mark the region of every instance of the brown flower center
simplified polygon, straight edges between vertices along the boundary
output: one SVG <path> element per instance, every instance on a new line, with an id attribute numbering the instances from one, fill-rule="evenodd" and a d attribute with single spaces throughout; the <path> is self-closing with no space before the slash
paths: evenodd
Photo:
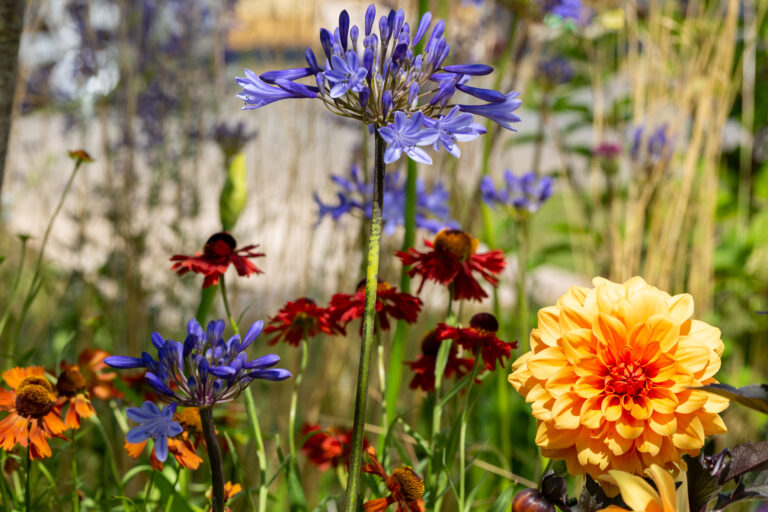
<path id="1" fill-rule="evenodd" d="M 436 355 L 438 352 L 442 342 L 442 340 L 438 337 L 436 328 L 425 334 L 421 341 L 421 350 L 423 354 L 428 355 Z"/>
<path id="2" fill-rule="evenodd" d="M 195 407 L 189 407 L 177 412 L 174 415 L 174 420 L 180 423 L 181 426 L 186 430 L 198 434 L 202 434 L 202 427 L 199 409 Z"/>
<path id="3" fill-rule="evenodd" d="M 297 328 L 311 332 L 317 327 L 318 322 L 317 318 L 306 313 L 306 312 L 297 312 L 292 322 L 293 326 Z"/>
<path id="4" fill-rule="evenodd" d="M 211 258 L 226 256 L 230 255 L 236 249 L 236 241 L 228 232 L 220 232 L 211 236 L 206 242 L 203 248 L 204 255 Z"/>
<path id="5" fill-rule="evenodd" d="M 377 295 L 387 291 L 391 289 L 391 287 L 386 281 L 378 280 L 377 285 Z M 366 285 L 366 279 L 362 279 L 356 286 L 356 292 L 365 291 Z"/>
<path id="6" fill-rule="evenodd" d="M 405 466 L 394 469 L 389 479 L 391 483 L 397 483 L 400 487 L 400 493 L 407 502 L 415 502 L 421 499 L 425 489 L 423 481 L 413 470 L 411 467 Z"/>
<path id="7" fill-rule="evenodd" d="M 18 388 L 15 404 L 16 411 L 20 415 L 27 418 L 41 418 L 49 413 L 53 407 L 54 403 L 50 392 L 46 387 L 36 384 L 29 384 Z"/>
<path id="8" fill-rule="evenodd" d="M 56 386 L 58 394 L 69 397 L 71 397 L 85 390 L 87 384 L 85 379 L 79 371 L 73 368 L 65 370 L 59 375 Z"/>
<path id="9" fill-rule="evenodd" d="M 472 317 L 469 323 L 470 327 L 481 334 L 492 334 L 497 332 L 499 328 L 499 324 L 495 316 L 489 313 L 478 313 Z"/>
<path id="10" fill-rule="evenodd" d="M 453 254 L 462 261 L 467 260 L 475 251 L 477 247 L 477 240 L 467 233 L 460 230 L 452 229 L 444 229 L 435 236 L 433 243 L 434 249 L 440 252 L 447 252 Z"/>
<path id="11" fill-rule="evenodd" d="M 21 381 L 17 387 L 17 391 L 24 387 L 28 385 L 36 385 L 41 386 L 48 390 L 49 392 L 53 392 L 53 387 L 49 381 L 44 377 L 35 375 L 31 375 L 26 377 Z"/>
<path id="12" fill-rule="evenodd" d="M 632 361 L 623 361 L 611 368 L 605 382 L 605 390 L 610 394 L 634 396 L 650 388 L 652 382 L 647 376 L 644 367 Z"/>

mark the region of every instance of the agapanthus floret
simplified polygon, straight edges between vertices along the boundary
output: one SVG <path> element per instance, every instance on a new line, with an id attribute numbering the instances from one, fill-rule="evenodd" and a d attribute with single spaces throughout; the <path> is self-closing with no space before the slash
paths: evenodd
<path id="1" fill-rule="evenodd" d="M 504 171 L 504 187 L 496 188 L 490 176 L 484 176 L 481 182 L 480 187 L 483 199 L 491 207 L 499 206 L 512 208 L 516 214 L 525 216 L 536 212 L 546 200 L 552 196 L 553 178 L 546 176 L 538 177 L 532 172 L 526 173 L 518 177 L 509 170 Z"/>
<path id="2" fill-rule="evenodd" d="M 111 356 L 105 359 L 106 364 L 119 369 L 146 368 L 145 381 L 166 402 L 176 402 L 187 407 L 205 407 L 233 400 L 255 379 L 278 381 L 291 377 L 291 373 L 285 369 L 273 368 L 281 359 L 272 353 L 249 361 L 245 350 L 261 333 L 264 322 L 258 321 L 252 325 L 242 339 L 237 334 L 224 341 L 223 336 L 225 325 L 223 320 L 211 321 L 205 331 L 195 319 L 190 319 L 187 327 L 188 333 L 184 343 L 172 340 L 166 340 L 158 333 L 152 333 L 152 342 L 157 350 L 157 361 L 144 351 L 141 358 L 122 356 Z"/>
<path id="3" fill-rule="evenodd" d="M 632 144 L 630 150 L 630 154 L 633 159 L 642 165 L 649 166 L 653 166 L 662 161 L 670 159 L 674 150 L 674 146 L 672 138 L 669 134 L 669 127 L 667 123 L 656 126 L 649 134 L 647 126 L 638 126 L 634 131 Z"/>
<path id="4" fill-rule="evenodd" d="M 348 12 L 342 10 L 336 30 L 320 29 L 320 41 L 326 58 L 325 67 L 319 64 L 313 51 L 308 48 L 305 54 L 307 67 L 273 71 L 258 75 L 246 68 L 244 78 L 236 78 L 243 91 L 237 96 L 245 102 L 244 109 L 255 109 L 285 98 L 319 98 L 333 113 L 357 120 L 380 131 L 394 123 L 401 127 L 405 121 L 396 122 L 398 114 L 408 120 L 408 126 L 416 130 L 413 136 L 424 126 L 424 120 L 437 120 L 455 107 L 451 100 L 457 89 L 490 103 L 486 105 L 457 105 L 460 111 L 486 117 L 511 130 L 511 123 L 521 120 L 511 113 L 521 105 L 515 92 L 505 94 L 490 90 L 478 95 L 471 92 L 474 88 L 464 86 L 471 77 L 490 74 L 494 68 L 484 64 L 445 65 L 451 49 L 444 36 L 445 22 L 441 20 L 432 25 L 432 15 L 428 12 L 422 16 L 413 35 L 403 10 L 391 11 L 378 21 L 378 34 L 373 33 L 376 15 L 376 8 L 371 4 L 366 11 L 363 30 L 350 23 Z M 422 150 L 410 151 L 417 143 L 398 144 L 399 150 L 389 151 L 389 163 L 404 154 L 425 163 L 431 163 Z M 311 86 L 296 81 L 312 75 L 314 79 Z M 423 134 L 417 139 L 421 142 L 432 135 Z M 411 121 L 418 113 L 425 117 Z M 456 147 L 450 143 L 446 147 L 450 151 Z M 475 129 L 473 135 L 482 133 Z"/>
<path id="5" fill-rule="evenodd" d="M 174 414 L 176 410 L 177 404 L 173 403 L 160 410 L 154 403 L 147 401 L 140 407 L 132 407 L 125 410 L 128 418 L 140 424 L 126 433 L 126 440 L 130 443 L 141 443 L 151 438 L 154 442 L 154 453 L 159 461 L 164 462 L 168 455 L 168 438 L 181 434 L 183 430 L 180 424 L 174 420 Z"/>
<path id="6" fill-rule="evenodd" d="M 331 179 L 338 187 L 338 205 L 324 204 L 317 194 L 313 195 L 318 206 L 318 224 L 327 214 L 336 221 L 346 214 L 361 212 L 370 220 L 372 207 L 373 187 L 371 180 L 365 181 L 358 166 L 352 166 L 348 177 L 340 175 L 332 175 Z M 449 193 L 441 183 L 434 184 L 429 192 L 423 179 L 417 179 L 416 189 L 416 212 L 415 225 L 434 233 L 446 227 L 453 228 L 458 227 L 458 223 L 450 218 L 450 210 L 448 205 Z M 399 226 L 405 225 L 404 214 L 406 198 L 406 182 L 398 171 L 385 174 L 384 189 L 384 206 L 382 214 L 385 234 L 393 236 Z"/>
<path id="7" fill-rule="evenodd" d="M 457 158 L 462 154 L 456 142 L 470 141 L 487 132 L 483 126 L 474 122 L 474 117 L 470 114 L 460 112 L 459 107 L 455 105 L 448 114 L 439 116 L 436 120 L 425 118 L 425 125 L 438 131 L 439 137 L 434 143 L 433 148 L 436 152 L 441 144 L 448 153 Z"/>

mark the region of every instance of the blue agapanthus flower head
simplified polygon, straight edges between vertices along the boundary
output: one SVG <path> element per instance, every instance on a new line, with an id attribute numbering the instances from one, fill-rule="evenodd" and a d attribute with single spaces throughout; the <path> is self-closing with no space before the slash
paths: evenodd
<path id="1" fill-rule="evenodd" d="M 555 57 L 542 61 L 539 65 L 539 73 L 547 85 L 554 86 L 567 83 L 573 78 L 574 70 L 569 60 L 563 57 Z"/>
<path id="2" fill-rule="evenodd" d="M 312 50 L 308 48 L 305 53 L 307 66 L 258 74 L 246 69 L 245 76 L 236 78 L 242 90 L 238 97 L 245 102 L 244 109 L 255 109 L 286 98 L 318 98 L 334 113 L 360 121 L 378 130 L 388 143 L 387 164 L 395 161 L 403 154 L 419 162 L 431 163 L 431 159 L 420 146 L 435 144 L 434 149 L 444 148 L 455 157 L 459 154 L 456 142 L 470 140 L 485 132 L 472 118 L 476 115 L 487 117 L 507 129 L 514 130 L 511 124 L 521 120 L 512 113 L 521 106 L 515 91 L 504 94 L 494 90 L 472 87 L 466 84 L 472 77 L 490 74 L 494 68 L 484 64 L 445 65 L 451 49 L 444 36 L 445 23 L 441 20 L 432 25 L 432 15 L 427 11 L 413 28 L 406 22 L 403 10 L 391 10 L 376 23 L 376 8 L 371 4 L 367 10 L 362 28 L 351 24 L 347 11 L 342 11 L 336 30 L 320 29 L 320 40 L 326 63 L 321 66 Z M 451 103 L 456 91 L 486 102 L 479 105 Z M 434 123 L 441 125 L 436 139 Z M 306 77 L 309 83 L 298 82 Z M 470 114 L 462 117 L 458 112 Z"/>
<path id="3" fill-rule="evenodd" d="M 221 320 L 210 322 L 205 331 L 196 320 L 192 318 L 188 323 L 185 342 L 164 339 L 158 332 L 152 333 L 151 340 L 158 353 L 156 361 L 148 352 L 142 352 L 141 357 L 113 356 L 105 358 L 105 363 L 117 369 L 146 368 L 145 380 L 165 401 L 193 407 L 205 407 L 233 400 L 255 379 L 278 381 L 291 377 L 291 373 L 285 369 L 273 368 L 281 359 L 272 353 L 249 361 L 245 349 L 262 333 L 263 321 L 254 323 L 243 338 L 236 334 L 224 342 L 225 321 Z"/>
<path id="4" fill-rule="evenodd" d="M 537 177 L 534 171 L 517 176 L 509 170 L 505 170 L 503 187 L 496 188 L 490 176 L 484 176 L 480 185 L 482 195 L 485 202 L 491 207 L 500 206 L 511 208 L 519 215 L 527 215 L 537 212 L 541 206 L 552 194 L 553 180 L 550 176 Z"/>
<path id="5" fill-rule="evenodd" d="M 338 188 L 337 194 L 338 204 L 334 205 L 323 203 L 316 192 L 314 198 L 319 207 L 318 224 L 326 216 L 330 216 L 335 221 L 347 214 L 358 212 L 364 214 L 367 218 L 371 218 L 373 189 L 372 180 L 365 180 L 357 165 L 351 167 L 349 176 L 333 175 L 331 178 Z M 423 179 L 417 179 L 416 188 L 416 226 L 435 233 L 444 228 L 458 228 L 458 223 L 450 218 L 450 209 L 448 205 L 449 193 L 441 183 L 435 183 L 429 191 Z M 385 175 L 383 195 L 385 200 L 382 214 L 385 234 L 393 236 L 398 226 L 404 225 L 404 216 L 406 197 L 406 180 L 396 171 Z"/>
<path id="6" fill-rule="evenodd" d="M 545 13 L 558 16 L 564 19 L 571 19 L 577 22 L 581 20 L 584 7 L 582 1 L 583 0 L 546 0 L 544 3 L 543 9 Z"/>
<path id="7" fill-rule="evenodd" d="M 643 165 L 648 165 L 653 166 L 663 160 L 668 160 L 672 156 L 674 148 L 673 139 L 670 135 L 668 124 L 665 123 L 655 127 L 652 131 L 648 131 L 646 126 L 639 126 L 634 130 L 632 143 L 630 154 L 635 161 Z"/>
<path id="8" fill-rule="evenodd" d="M 172 403 L 161 410 L 153 402 L 145 401 L 141 407 L 131 407 L 126 409 L 126 413 L 129 419 L 139 424 L 126 434 L 126 440 L 131 443 L 140 443 L 153 438 L 155 456 L 163 463 L 168 457 L 168 438 L 181 434 L 183 430 L 179 422 L 175 421 L 174 417 L 177 407 L 176 402 Z"/>

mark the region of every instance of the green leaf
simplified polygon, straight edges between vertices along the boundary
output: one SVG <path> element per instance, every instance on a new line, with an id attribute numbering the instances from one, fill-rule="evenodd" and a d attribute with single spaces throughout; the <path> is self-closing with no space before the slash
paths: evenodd
<path id="1" fill-rule="evenodd" d="M 494 502 L 488 512 L 506 512 L 511 504 L 515 494 L 516 486 L 510 486 L 503 490 Z"/>
<path id="2" fill-rule="evenodd" d="M 291 512 L 307 512 L 307 507 L 306 500 L 298 473 L 298 468 L 296 462 L 292 461 L 286 466 L 287 487 L 289 502 L 289 508 Z"/>
<path id="3" fill-rule="evenodd" d="M 768 384 L 760 384 L 752 385 L 736 388 L 727 384 L 718 383 L 702 386 L 700 389 L 728 398 L 733 401 L 745 406 L 759 411 L 768 415 Z"/>

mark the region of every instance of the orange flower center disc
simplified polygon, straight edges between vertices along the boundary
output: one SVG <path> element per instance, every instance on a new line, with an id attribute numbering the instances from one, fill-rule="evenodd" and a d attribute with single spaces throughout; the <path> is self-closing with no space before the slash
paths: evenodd
<path id="1" fill-rule="evenodd" d="M 42 386 L 50 392 L 52 392 L 53 388 L 51 384 L 44 376 L 31 375 L 26 377 L 21 381 L 17 387 L 17 391 L 28 385 L 35 385 Z"/>
<path id="2" fill-rule="evenodd" d="M 436 251 L 451 253 L 462 261 L 467 260 L 475 251 L 477 247 L 477 240 L 467 233 L 460 230 L 450 229 L 444 229 L 437 234 L 434 239 L 433 244 Z"/>
<path id="3" fill-rule="evenodd" d="M 22 416 L 28 418 L 41 418 L 49 413 L 53 407 L 54 403 L 50 392 L 45 386 L 34 384 L 27 384 L 17 390 L 15 405 L 17 413 Z"/>
<path id="4" fill-rule="evenodd" d="M 421 350 L 423 354 L 428 355 L 435 355 L 438 353 L 442 340 L 439 339 L 437 335 L 437 331 L 434 329 L 425 334 L 421 342 Z"/>
<path id="5" fill-rule="evenodd" d="M 646 375 L 644 367 L 632 361 L 622 361 L 616 366 L 609 369 L 609 374 L 606 376 L 605 387 L 606 392 L 610 394 L 634 396 L 648 390 L 652 386 L 652 382 Z"/>
<path id="6" fill-rule="evenodd" d="M 397 483 L 400 488 L 400 492 L 406 501 L 413 502 L 418 501 L 422 496 L 424 492 L 424 482 L 410 467 L 404 466 L 397 468 L 393 471 L 388 483 Z"/>
<path id="7" fill-rule="evenodd" d="M 59 375 L 56 386 L 58 394 L 71 397 L 85 390 L 86 386 L 86 380 L 78 370 L 71 368 L 64 371 Z"/>

